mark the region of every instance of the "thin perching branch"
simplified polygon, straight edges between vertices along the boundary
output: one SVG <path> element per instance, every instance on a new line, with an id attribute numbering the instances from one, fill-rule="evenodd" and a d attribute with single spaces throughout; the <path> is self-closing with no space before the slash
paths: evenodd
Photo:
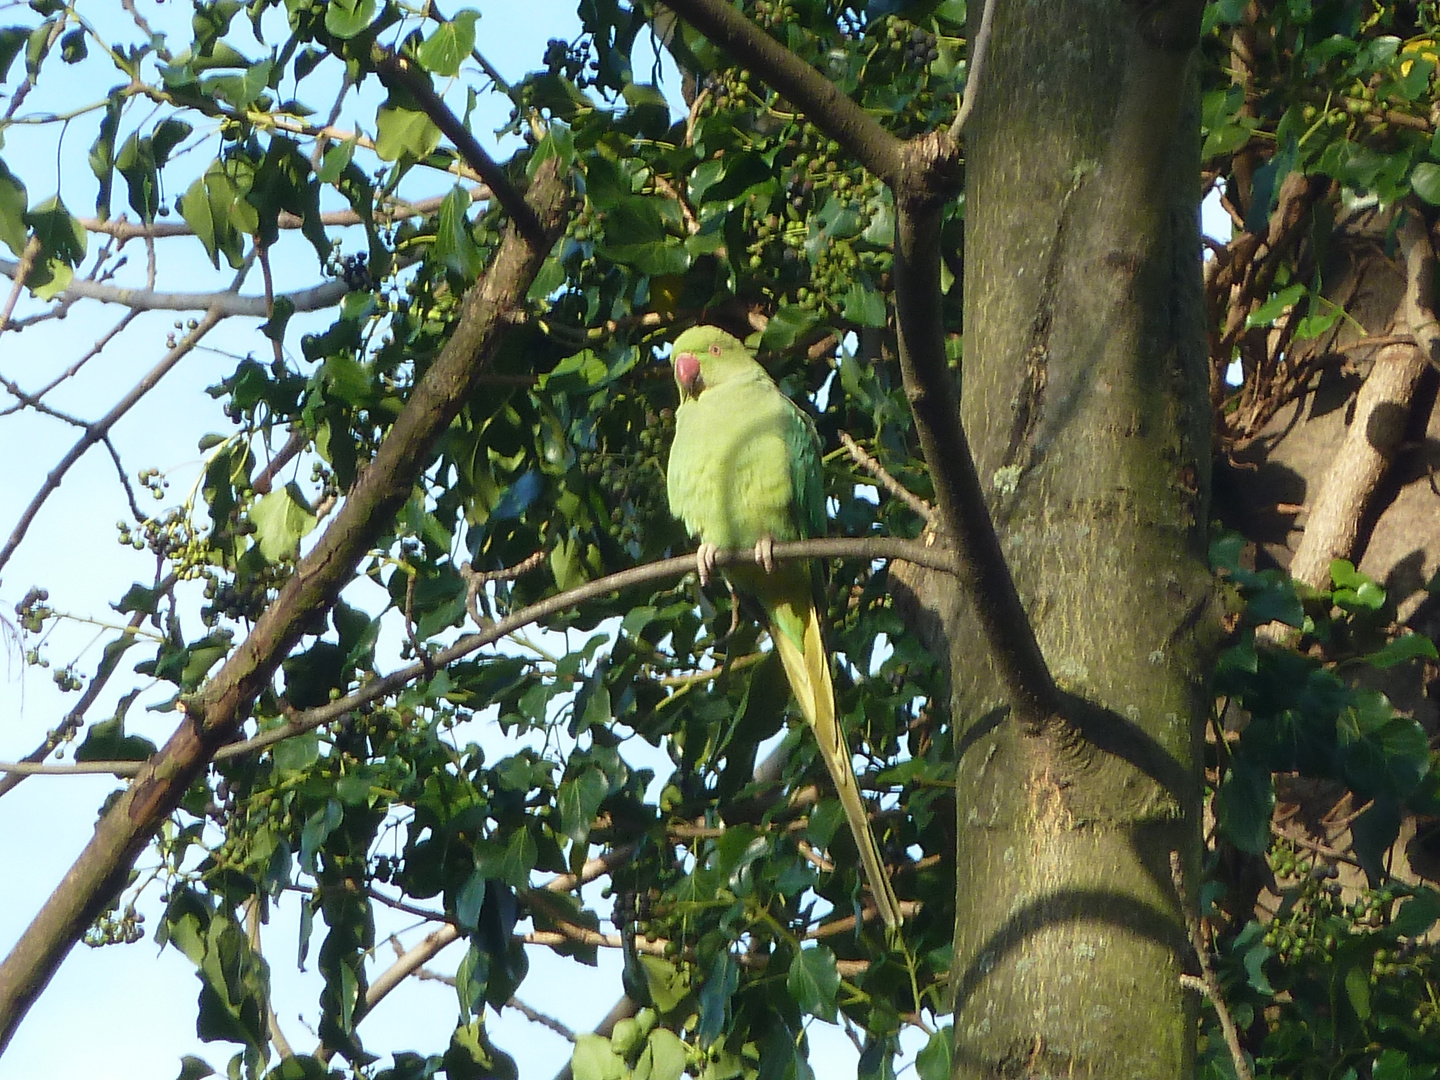
<path id="1" fill-rule="evenodd" d="M 417 661 L 369 681 L 349 695 L 288 717 L 285 722 L 249 739 L 219 747 L 212 756 L 215 762 L 252 754 L 336 720 L 348 712 L 397 691 L 426 674 L 428 669 L 445 667 L 540 620 L 628 588 L 672 578 L 695 569 L 695 556 L 686 554 L 639 566 L 599 578 L 531 604 L 475 633 L 462 636 L 451 645 L 430 655 L 427 662 Z M 868 538 L 823 538 L 774 544 L 773 557 L 776 562 L 816 557 L 902 560 L 943 572 L 957 573 L 959 567 L 953 553 L 943 548 L 895 538 L 872 537 Z M 12 771 L 40 775 L 60 775 L 83 772 L 107 772 L 121 777 L 139 775 L 148 764 L 144 761 L 83 762 L 67 766 L 0 763 L 0 773 Z M 719 551 L 716 566 L 753 564 L 754 551 Z"/>

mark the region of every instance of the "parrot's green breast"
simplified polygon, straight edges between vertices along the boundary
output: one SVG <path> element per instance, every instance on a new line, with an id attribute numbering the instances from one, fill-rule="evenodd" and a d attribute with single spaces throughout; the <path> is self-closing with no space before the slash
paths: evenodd
<path id="1" fill-rule="evenodd" d="M 807 419 L 757 366 L 754 377 L 736 378 L 708 388 L 679 406 L 667 478 L 670 509 L 695 537 L 723 549 L 749 549 L 766 535 L 780 542 L 823 533 L 824 511 L 815 434 Z"/>

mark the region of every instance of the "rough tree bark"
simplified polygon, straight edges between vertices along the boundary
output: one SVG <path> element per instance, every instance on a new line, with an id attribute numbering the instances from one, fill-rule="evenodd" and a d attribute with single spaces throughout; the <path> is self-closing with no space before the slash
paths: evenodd
<path id="1" fill-rule="evenodd" d="M 1174 849 L 1193 874 L 1199 851 L 1198 734 L 1208 709 L 1204 678 L 1213 641 L 1205 560 L 1210 444 L 1198 229 L 1198 134 L 1191 60 L 1202 5 L 1187 1 L 1140 5 L 1104 0 L 1050 6 L 1039 19 L 1022 4 L 1000 4 L 986 79 L 1004 92 L 983 94 L 966 136 L 965 362 L 962 413 L 1008 559 L 1041 646 L 1066 702 L 1060 723 L 1018 724 L 994 678 L 973 669 L 976 630 L 965 615 L 951 628 L 954 715 L 962 731 L 958 769 L 957 915 L 952 979 L 955 996 L 955 1075 L 1184 1077 L 1193 1071 L 1195 1006 L 1179 978 L 1194 963 L 1167 859 Z"/>

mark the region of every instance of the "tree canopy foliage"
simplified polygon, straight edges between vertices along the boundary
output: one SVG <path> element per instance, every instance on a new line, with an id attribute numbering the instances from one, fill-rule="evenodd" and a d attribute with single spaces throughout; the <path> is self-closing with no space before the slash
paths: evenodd
<path id="1" fill-rule="evenodd" d="M 196 964 L 199 1034 L 227 1046 L 210 1064 L 237 1076 L 477 1077 L 514 1072 L 484 1019 L 526 993 L 527 949 L 549 948 L 581 965 L 619 949 L 632 1017 L 574 1041 L 578 1080 L 807 1076 L 807 1024 L 840 1019 L 862 1032 L 864 1076 L 893 1075 L 901 1029 L 922 1029 L 921 1080 L 951 1075 L 948 984 L 956 913 L 956 719 L 948 688 L 962 679 L 895 597 L 917 566 L 950 573 L 1003 599 L 1010 577 L 966 541 L 964 459 L 937 456 L 922 405 L 960 390 L 965 242 L 961 102 L 1007 89 L 971 75 L 982 16 L 961 0 L 581 2 L 579 38 L 555 41 L 512 83 L 493 67 L 482 12 L 366 0 L 197 0 L 189 14 L 135 0 L 93 22 L 84 5 L 35 0 L 0 23 L 0 272 L 12 283 L 0 309 L 4 423 L 43 417 L 75 434 L 0 551 L 44 543 L 47 508 L 81 455 L 111 453 L 130 512 L 117 529 L 135 584 L 84 612 L 53 609 L 43 583 L 3 578 L 27 664 L 47 667 L 76 703 L 0 781 L 0 796 L 56 755 L 126 778 L 72 875 L 0 968 L 7 1039 L 74 942 L 113 947 L 140 939 L 141 891 L 164 894 L 155 938 Z M 1431 740 L 1436 534 L 1406 517 L 1410 577 L 1361 558 L 1397 490 L 1426 495 L 1405 466 L 1434 459 L 1433 225 L 1440 202 L 1437 6 L 1338 0 L 1166 5 L 1195 49 L 1202 184 L 1232 217 L 1232 237 L 1209 240 L 1204 272 L 1217 476 L 1214 713 L 1205 731 L 1204 877 L 1173 885 L 1197 907 L 1200 1075 L 1430 1077 L 1440 1065 L 1440 972 L 1431 939 L 1440 906 L 1422 850 L 1440 798 Z M 663 343 L 702 320 L 747 338 L 784 391 L 810 410 L 822 438 L 831 536 L 823 590 L 839 707 L 906 917 L 902 942 L 885 940 L 824 770 L 789 698 L 782 669 L 742 599 L 687 578 L 689 541 L 667 512 L 664 478 L 676 398 Z M 1373 479 L 1336 495 L 1350 542 L 1304 551 L 1323 573 L 1301 574 L 1293 530 L 1266 531 L 1253 508 L 1304 503 L 1315 547 L 1323 469 L 1291 500 L 1265 469 L 1322 383 L 1353 413 L 1382 370 L 1405 367 Z M 17 363 L 28 333 L 118 304 L 117 328 L 180 317 L 152 371 L 95 419 L 54 404 L 85 372 L 78 354 L 42 385 Z M 111 431 L 172 369 L 223 340 L 208 403 L 175 402 L 204 459 L 183 485 L 118 453 Z M 458 1023 L 449 1046 L 371 1046 L 363 1019 L 385 995 L 453 942 Z M 256 928 L 275 904 L 301 905 L 306 944 L 323 976 L 317 1049 L 285 1042 Z M 376 968 L 376 909 L 418 914 L 435 932 L 391 968 Z M 46 633 L 82 615 L 112 621 L 101 655 L 55 655 Z M 1363 251 L 1398 271 L 1364 312 L 1344 270 Z M 940 251 L 935 265 L 909 265 L 895 253 L 917 220 Z M 503 160 L 471 119 L 493 99 L 509 114 Z M 204 289 L 166 291 L 173 259 L 214 268 Z M 138 699 L 174 723 L 163 747 L 141 735 Z M 88 176 L 52 166 L 65 140 L 88 145 Z M 917 295 L 935 333 L 906 336 L 905 302 Z M 61 90 L 76 72 L 105 91 L 77 105 Z"/>

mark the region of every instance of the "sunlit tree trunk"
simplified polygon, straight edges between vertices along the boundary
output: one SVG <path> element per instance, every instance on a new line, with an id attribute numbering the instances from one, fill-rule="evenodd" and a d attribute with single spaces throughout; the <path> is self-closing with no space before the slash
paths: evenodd
<path id="1" fill-rule="evenodd" d="M 957 920 L 952 978 L 955 995 L 955 1076 L 1185 1077 L 1193 1072 L 1196 1004 L 1179 977 L 1195 963 L 1170 868 L 1172 850 L 1195 879 L 1199 848 L 1199 738 L 1207 708 L 1205 681 L 1213 621 L 1205 561 L 1210 445 L 1198 230 L 1198 138 L 1192 58 L 1200 3 L 1129 4 L 1104 0 L 1045 5 L 1000 2 L 980 105 L 966 136 L 965 362 L 962 412 L 1008 558 L 1049 665 L 1068 700 L 1064 723 L 1027 730 L 1008 716 L 999 695 L 967 660 L 978 653 L 968 626 L 954 633 L 955 714 L 963 732 L 958 770 Z"/>

